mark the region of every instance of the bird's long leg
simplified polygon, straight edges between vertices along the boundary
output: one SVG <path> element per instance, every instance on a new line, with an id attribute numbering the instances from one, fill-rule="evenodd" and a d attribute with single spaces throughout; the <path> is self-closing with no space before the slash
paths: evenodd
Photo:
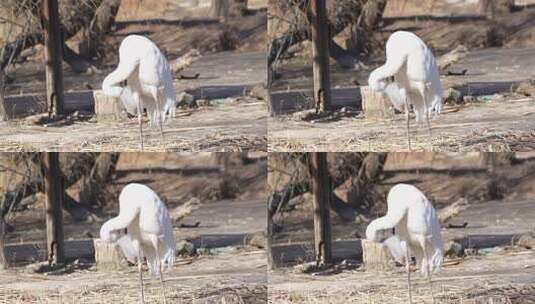
<path id="1" fill-rule="evenodd" d="M 429 116 L 430 109 L 428 106 L 427 101 L 428 103 L 427 94 L 428 96 L 427 92 L 426 87 L 425 87 L 420 90 L 420 91 L 425 109 L 425 115 L 426 123 L 428 131 L 429 139 L 429 143 L 431 146 L 432 148 L 432 134 L 430 122 L 430 114 Z"/>
<path id="2" fill-rule="evenodd" d="M 142 122 L 142 112 L 143 114 L 141 102 L 138 98 L 137 102 L 138 120 L 139 127 L 140 143 L 141 147 L 141 151 L 143 151 L 144 147 L 143 141 Z"/>
<path id="3" fill-rule="evenodd" d="M 409 300 L 409 304 L 412 304 L 412 291 L 411 287 L 410 270 L 410 261 L 411 261 L 410 257 L 408 244 L 406 244 L 406 253 L 405 251 L 406 257 L 406 266 L 407 278 L 408 294 Z"/>
<path id="4" fill-rule="evenodd" d="M 142 304 L 146 303 L 144 301 L 144 289 L 143 285 L 142 266 L 142 259 L 141 246 L 138 246 L 138 270 L 139 274 L 140 290 L 140 303 Z"/>
<path id="5" fill-rule="evenodd" d="M 435 299 L 433 291 L 432 283 L 431 278 L 431 265 L 428 259 L 427 249 L 425 246 L 425 240 L 422 245 L 424 257 L 424 262 L 425 266 L 423 264 L 422 267 L 425 267 L 426 267 L 425 272 L 425 273 L 427 276 L 431 294 L 433 304 L 435 303 Z"/>
<path id="6" fill-rule="evenodd" d="M 428 280 L 429 285 L 433 304 L 435 303 L 435 299 L 433 291 L 431 277 L 432 267 L 431 263 L 429 259 L 428 250 L 428 240 L 424 237 L 420 236 L 418 239 L 419 244 L 422 249 L 423 257 L 421 260 L 421 266 L 420 264 L 421 269 L 420 269 L 422 273 Z"/>
<path id="7" fill-rule="evenodd" d="M 408 99 L 408 97 L 406 97 L 405 100 L 405 106 L 406 124 L 406 131 L 408 147 L 409 151 L 413 150 L 411 149 L 410 130 L 410 109 Z"/>
<path id="8" fill-rule="evenodd" d="M 160 281 L 162 289 L 163 301 L 164 304 L 167 304 L 166 299 L 167 298 L 166 293 L 164 281 L 163 276 L 163 270 L 161 258 L 159 252 L 158 241 L 157 239 L 153 239 L 153 246 L 154 246 L 157 259 L 157 261 L 156 262 L 159 270 L 160 276 Z"/>
<path id="9" fill-rule="evenodd" d="M 165 142 L 163 130 L 163 116 L 161 111 L 160 110 L 160 98 L 159 98 L 161 94 L 160 95 L 159 89 L 156 88 L 154 92 L 153 90 L 153 97 L 155 101 L 156 105 L 156 109 L 157 115 L 156 114 L 157 120 L 157 124 L 159 125 L 161 137 L 162 139 L 162 143 L 165 147 Z"/>

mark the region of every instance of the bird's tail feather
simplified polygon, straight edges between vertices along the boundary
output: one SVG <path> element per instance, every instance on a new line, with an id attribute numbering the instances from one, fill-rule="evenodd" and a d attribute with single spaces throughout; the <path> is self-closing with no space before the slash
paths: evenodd
<path id="1" fill-rule="evenodd" d="M 431 258 L 431 272 L 435 272 L 439 270 L 440 270 L 443 260 L 443 255 L 442 250 L 436 248 Z"/>
<path id="2" fill-rule="evenodd" d="M 385 87 L 385 91 L 384 91 L 390 100 L 395 109 L 401 112 L 402 112 L 405 107 L 406 94 L 401 89 L 397 83 L 394 82 L 389 84 Z"/>
<path id="3" fill-rule="evenodd" d="M 137 260 L 139 252 L 138 253 L 139 248 L 135 248 L 131 235 L 127 234 L 118 239 L 117 244 L 121 250 L 126 259 L 130 262 L 133 263 Z"/>

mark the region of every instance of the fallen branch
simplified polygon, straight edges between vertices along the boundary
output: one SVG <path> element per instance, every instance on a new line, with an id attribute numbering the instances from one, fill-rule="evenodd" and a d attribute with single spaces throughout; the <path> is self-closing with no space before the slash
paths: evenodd
<path id="1" fill-rule="evenodd" d="M 187 216 L 191 214 L 194 210 L 198 209 L 200 205 L 200 201 L 198 198 L 194 197 L 182 205 L 179 206 L 173 209 L 170 213 L 172 221 L 175 222 L 181 221 L 183 219 Z"/>
<path id="2" fill-rule="evenodd" d="M 466 198 L 461 198 L 457 200 L 457 201 L 450 205 L 439 210 L 438 213 L 438 217 L 441 224 L 443 225 L 449 220 L 453 217 L 457 215 L 468 207 L 468 202 Z"/>

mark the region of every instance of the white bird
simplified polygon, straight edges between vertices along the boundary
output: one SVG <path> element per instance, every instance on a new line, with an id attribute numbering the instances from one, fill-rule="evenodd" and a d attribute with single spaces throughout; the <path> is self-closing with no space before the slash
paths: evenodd
<path id="1" fill-rule="evenodd" d="M 395 233 L 394 237 L 389 238 L 384 242 L 390 250 L 395 259 L 400 262 L 402 253 L 404 252 L 405 263 L 407 275 L 409 298 L 409 302 L 412 303 L 412 299 L 410 277 L 410 265 L 411 257 L 415 256 L 417 264 L 421 273 L 424 277 L 429 279 L 429 283 L 431 288 L 431 274 L 439 270 L 442 264 L 443 258 L 443 243 L 440 228 L 440 224 L 435 210 L 424 194 L 414 186 L 406 184 L 397 184 L 390 191 L 387 198 L 387 202 L 388 210 L 386 215 L 371 222 L 366 229 L 366 239 L 380 243 L 382 235 L 394 229 Z"/>
<path id="2" fill-rule="evenodd" d="M 413 106 L 417 122 L 421 124 L 425 118 L 431 139 L 431 129 L 429 119 L 430 113 L 440 114 L 443 106 L 443 94 L 438 67 L 433 53 L 420 38 L 411 32 L 397 31 L 390 36 L 386 44 L 386 63 L 372 72 L 368 81 L 370 88 L 375 91 L 385 92 L 393 105 L 399 112 L 405 109 L 406 117 L 406 128 L 409 150 L 411 149 L 409 113 L 411 104 Z"/>
<path id="3" fill-rule="evenodd" d="M 163 137 L 163 125 L 167 113 L 174 118 L 176 109 L 176 96 L 171 69 L 168 61 L 156 45 L 152 41 L 145 37 L 137 35 L 128 35 L 121 43 L 119 50 L 119 66 L 105 78 L 102 85 L 103 93 L 108 96 L 119 98 L 129 113 L 133 114 L 137 113 L 140 133 L 141 148 L 143 149 L 142 120 L 143 109 L 146 107 L 150 126 L 158 126 Z M 126 80 L 126 87 L 120 86 Z"/>
<path id="4" fill-rule="evenodd" d="M 142 262 L 145 257 L 151 274 L 160 276 L 163 291 L 164 303 L 166 298 L 162 271 L 166 263 L 168 269 L 172 269 L 175 257 L 176 244 L 170 215 L 165 205 L 154 191 L 145 185 L 132 183 L 124 187 L 119 196 L 119 203 L 120 211 L 118 216 L 111 219 L 104 223 L 100 230 L 100 238 L 105 241 L 118 244 L 126 258 L 131 261 L 137 260 L 140 284 L 141 302 L 144 303 L 142 271 Z"/>

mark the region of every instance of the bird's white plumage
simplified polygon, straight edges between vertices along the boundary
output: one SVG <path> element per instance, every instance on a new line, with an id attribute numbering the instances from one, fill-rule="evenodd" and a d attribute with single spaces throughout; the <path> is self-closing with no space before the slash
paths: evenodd
<path id="1" fill-rule="evenodd" d="M 118 216 L 111 219 L 104 223 L 100 231 L 100 238 L 105 241 L 112 242 L 116 242 L 120 247 L 127 259 L 133 260 L 137 258 L 139 254 L 146 258 L 151 274 L 158 275 L 163 265 L 167 265 L 171 269 L 175 259 L 176 244 L 171 219 L 168 211 L 165 205 L 154 191 L 142 184 L 131 183 L 124 187 L 119 197 L 119 202 L 120 212 Z"/>
<path id="2" fill-rule="evenodd" d="M 141 109 L 146 108 L 151 125 L 156 125 L 165 121 L 167 112 L 174 118 L 176 109 L 176 92 L 174 86 L 170 65 L 165 57 L 156 45 L 152 41 L 145 37 L 137 35 L 129 35 L 122 42 L 119 49 L 119 64 L 117 68 L 104 79 L 102 86 L 103 91 L 106 95 L 119 98 L 129 113 L 136 114 L 139 108 Z M 126 80 L 127 83 L 126 87 L 121 87 L 121 83 Z"/>
<path id="3" fill-rule="evenodd" d="M 397 31 L 390 36 L 386 44 L 386 63 L 372 72 L 368 80 L 369 85 L 372 90 L 385 92 L 396 109 L 402 112 L 405 106 L 405 99 L 413 106 L 417 121 L 422 123 L 428 113 L 435 113 L 436 115 L 440 114 L 443 105 L 442 90 L 439 73 L 435 58 L 431 51 L 421 39 L 413 33 L 404 31 Z M 390 77 L 394 77 L 394 82 L 389 81 Z"/>
<path id="4" fill-rule="evenodd" d="M 398 238 L 389 238 L 386 244 L 397 261 L 400 257 L 400 253 L 404 252 L 407 245 L 411 255 L 415 256 L 417 262 L 421 272 L 424 277 L 428 277 L 431 273 L 440 269 L 443 258 L 443 243 L 440 230 L 440 224 L 435 210 L 424 194 L 414 186 L 406 184 L 398 184 L 391 189 L 388 195 L 387 200 L 388 210 L 386 215 L 371 222 L 366 229 L 366 238 L 373 241 L 381 241 L 380 236 L 382 231 L 395 228 L 395 235 Z"/>

